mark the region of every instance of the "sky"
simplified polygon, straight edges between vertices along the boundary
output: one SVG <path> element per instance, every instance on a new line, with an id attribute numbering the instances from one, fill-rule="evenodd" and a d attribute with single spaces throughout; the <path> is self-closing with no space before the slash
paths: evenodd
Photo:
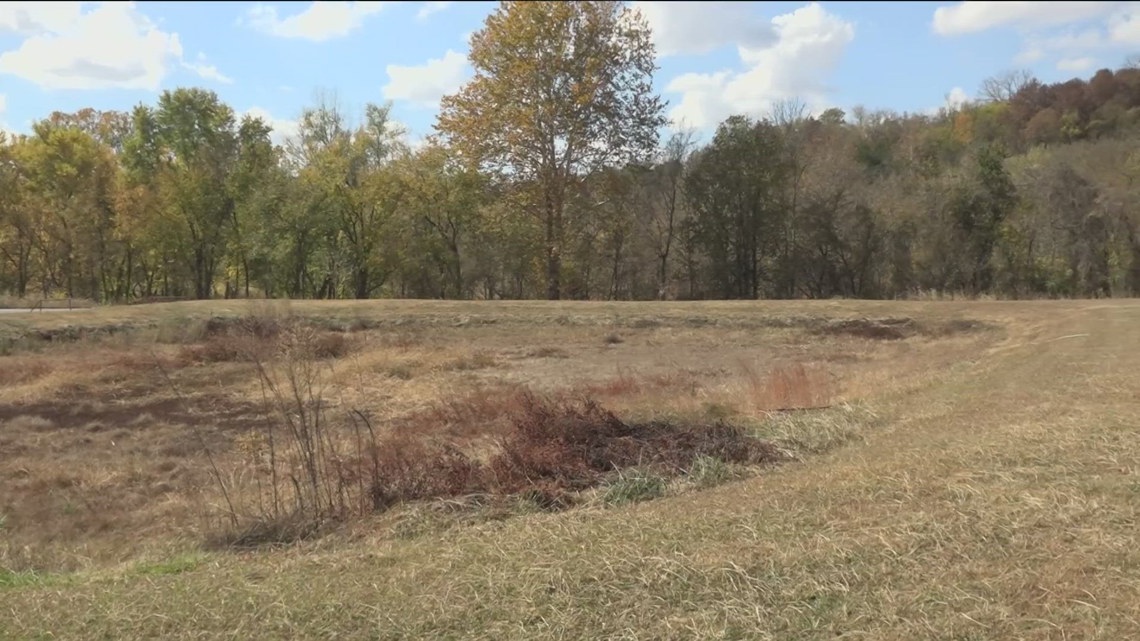
<path id="1" fill-rule="evenodd" d="M 468 37 L 498 5 L 492 2 L 15 2 L 0 2 L 0 129 L 28 133 L 32 123 L 54 111 L 72 112 L 84 108 L 128 110 L 138 103 L 154 104 L 163 90 L 194 85 L 214 91 L 239 114 L 259 115 L 273 127 L 278 141 L 292 134 L 301 111 L 321 95 L 334 97 L 352 119 L 361 118 L 365 103 L 392 103 L 392 116 L 406 127 L 412 144 L 431 132 L 440 97 L 457 90 L 472 74 L 466 59 Z M 817 113 L 829 107 L 926 112 L 974 98 L 983 79 L 1014 69 L 1027 69 L 1046 83 L 1090 74 L 1102 67 L 1118 68 L 1130 54 L 1140 53 L 1140 2 L 633 2 L 651 26 L 660 68 L 653 82 L 667 102 L 674 127 L 693 129 L 704 139 L 729 114 L 764 115 L 775 101 L 798 98 Z"/>

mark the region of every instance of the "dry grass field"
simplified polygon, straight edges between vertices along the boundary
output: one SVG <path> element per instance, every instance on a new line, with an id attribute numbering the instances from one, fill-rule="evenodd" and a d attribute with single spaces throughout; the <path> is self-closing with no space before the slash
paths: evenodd
<path id="1" fill-rule="evenodd" d="M 1014 302 L 772 302 L 606 303 L 374 301 L 281 303 L 210 301 L 0 315 L 0 638 L 639 639 L 1120 639 L 1140 637 L 1140 304 L 1132 301 Z"/>

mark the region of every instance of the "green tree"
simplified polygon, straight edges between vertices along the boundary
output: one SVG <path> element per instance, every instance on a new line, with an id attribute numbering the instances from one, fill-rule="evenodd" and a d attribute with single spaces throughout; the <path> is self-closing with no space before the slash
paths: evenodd
<path id="1" fill-rule="evenodd" d="M 271 127 L 258 118 L 244 116 L 237 131 L 237 159 L 228 187 L 234 195 L 227 255 L 226 295 L 232 295 L 240 286 L 247 298 L 250 294 L 251 277 L 261 281 L 264 289 L 267 269 L 267 248 L 265 230 L 270 221 L 280 210 L 279 155 L 270 140 Z"/>
<path id="2" fill-rule="evenodd" d="M 77 127 L 55 125 L 46 120 L 33 125 L 34 135 L 24 141 L 20 161 L 29 191 L 23 204 L 36 218 L 36 239 L 44 272 L 41 280 L 45 293 L 50 289 L 58 289 L 69 296 L 84 296 L 102 300 L 113 297 L 111 241 L 115 222 L 114 197 L 116 167 L 110 149 Z"/>
<path id="3" fill-rule="evenodd" d="M 710 145 L 694 155 L 692 166 L 685 180 L 686 197 L 694 215 L 691 221 L 695 238 L 709 259 L 713 284 L 718 296 L 726 298 L 756 298 L 760 296 L 764 282 L 771 281 L 770 265 L 782 227 L 782 200 L 789 171 L 781 146 L 781 136 L 778 129 L 766 121 L 756 122 L 741 116 L 733 116 L 720 125 Z"/>
<path id="4" fill-rule="evenodd" d="M 402 139 L 404 132 L 389 117 L 390 106 L 365 105 L 363 124 L 351 128 L 334 98 L 321 97 L 316 105 L 302 112 L 297 140 L 290 145 L 288 156 L 290 170 L 296 174 L 295 198 L 283 220 L 290 291 L 300 291 L 307 282 L 310 294 L 323 299 L 345 295 L 367 299 L 384 286 L 394 269 L 397 255 L 395 216 L 403 200 L 405 186 L 394 163 L 408 153 Z"/>
<path id="5" fill-rule="evenodd" d="M 7 276 L 0 281 L 18 297 L 25 298 L 32 276 L 32 254 L 35 242 L 33 217 L 26 204 L 26 197 L 28 193 L 27 180 L 20 162 L 21 151 L 26 142 L 7 138 L 6 134 L 0 130 L 0 257 L 7 269 L 0 272 L 0 276 Z"/>
<path id="6" fill-rule="evenodd" d="M 1018 199 L 1016 188 L 1004 166 L 1005 154 L 999 149 L 991 145 L 978 149 L 973 161 L 974 166 L 971 173 L 957 190 L 949 205 L 953 222 L 958 233 L 960 245 L 964 249 L 965 271 L 967 282 L 961 283 L 975 293 L 989 291 L 994 279 L 993 262 L 993 253 L 999 242 L 1002 225 L 1017 205 Z"/>
<path id="7" fill-rule="evenodd" d="M 134 133 L 124 144 L 135 179 L 157 187 L 170 224 L 163 262 L 165 272 L 170 261 L 179 262 L 183 269 L 179 275 L 189 278 L 193 295 L 200 299 L 212 298 L 218 267 L 225 253 L 234 215 L 235 199 L 229 183 L 239 153 L 234 111 L 209 90 L 180 88 L 162 93 L 156 109 L 141 107 L 134 112 Z"/>
<path id="8" fill-rule="evenodd" d="M 487 192 L 485 178 L 476 170 L 463 166 L 448 148 L 438 145 L 428 145 L 409 158 L 402 166 L 407 196 L 404 209 L 410 217 L 409 226 L 415 235 L 424 237 L 432 249 L 428 254 L 436 264 L 439 272 L 445 275 L 447 283 L 443 296 L 448 288 L 453 296 L 463 299 L 469 295 L 469 287 L 464 275 L 465 249 L 478 230 Z M 443 251 L 434 251 L 437 246 Z M 413 259 L 405 256 L 405 261 Z"/>

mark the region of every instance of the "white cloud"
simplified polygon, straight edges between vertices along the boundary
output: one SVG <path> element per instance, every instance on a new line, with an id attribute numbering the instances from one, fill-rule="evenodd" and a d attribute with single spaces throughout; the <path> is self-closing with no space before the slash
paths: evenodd
<path id="1" fill-rule="evenodd" d="M 968 103 L 970 99 L 966 91 L 960 87 L 953 87 L 946 98 L 946 103 L 948 107 L 955 109 L 959 108 Z"/>
<path id="2" fill-rule="evenodd" d="M 1140 45 L 1140 11 L 1134 8 L 1121 11 L 1110 18 L 1107 29 L 1110 42 L 1116 44 L 1130 46 Z"/>
<path id="3" fill-rule="evenodd" d="M 0 55 L 0 73 L 17 76 L 47 89 L 90 89 L 119 88 L 157 90 L 165 77 L 180 64 L 205 78 L 221 80 L 225 77 L 213 66 L 182 61 L 183 49 L 177 33 L 163 31 L 138 10 L 134 2 L 99 4 L 87 12 L 79 2 L 65 3 L 30 2 L 14 6 L 0 5 L 0 32 L 9 31 L 25 36 L 20 46 Z"/>
<path id="4" fill-rule="evenodd" d="M 956 36 L 1002 28 L 1014 28 L 1022 40 L 1022 48 L 1013 60 L 1017 65 L 1029 65 L 1051 57 L 1061 71 L 1085 71 L 1095 64 L 1094 53 L 1112 53 L 1123 55 L 1140 44 L 1140 2 L 962 2 L 954 5 L 936 9 L 933 16 L 932 28 L 935 33 L 945 36 Z"/>
<path id="5" fill-rule="evenodd" d="M 1038 27 L 1060 25 L 1100 17 L 1128 3 L 1110 2 L 1053 1 L 1046 4 L 1027 1 L 993 2 L 967 1 L 955 5 L 937 8 L 934 13 L 932 26 L 936 34 L 947 36 L 975 33 L 999 27 L 1013 26 L 1018 27 Z"/>
<path id="6" fill-rule="evenodd" d="M 739 2 L 674 2 L 633 2 L 633 7 L 640 10 L 651 28 L 658 55 L 697 54 L 707 53 L 723 46 L 734 45 L 756 48 L 766 47 L 776 40 L 777 35 L 772 23 L 757 14 L 753 5 Z"/>
<path id="7" fill-rule="evenodd" d="M 214 80 L 224 84 L 233 84 L 233 79 L 221 73 L 215 65 L 210 64 L 206 61 L 206 57 L 203 53 L 199 53 L 197 62 L 193 63 L 183 62 L 182 66 L 192 71 L 204 79 Z"/>
<path id="8" fill-rule="evenodd" d="M 299 133 L 299 121 L 274 117 L 268 110 L 255 106 L 246 110 L 241 116 L 248 115 L 254 117 L 259 118 L 269 126 L 272 130 L 270 137 L 274 144 L 283 145 L 286 140 L 293 138 Z"/>
<path id="9" fill-rule="evenodd" d="M 0 4 L 0 33 L 12 33 L 25 36 L 30 36 L 61 31 L 78 21 L 81 16 L 81 2 L 11 2 Z"/>
<path id="10" fill-rule="evenodd" d="M 1029 46 L 1020 51 L 1014 58 L 1014 63 L 1021 65 L 1030 65 L 1046 57 L 1046 53 L 1042 48 L 1035 46 Z"/>
<path id="11" fill-rule="evenodd" d="M 385 8 L 386 3 L 369 1 L 342 2 L 322 1 L 314 1 L 303 12 L 282 18 L 278 16 L 276 6 L 257 4 L 247 12 L 247 18 L 251 27 L 268 34 L 283 38 L 305 39 L 315 43 L 345 36 L 362 25 L 365 18 L 378 13 Z"/>
<path id="12" fill-rule="evenodd" d="M 671 80 L 664 91 L 682 95 L 669 114 L 675 123 L 684 122 L 687 126 L 699 129 L 711 128 L 730 115 L 739 114 L 757 115 L 767 111 L 775 102 L 785 99 L 801 99 L 812 109 L 825 107 L 830 90 L 824 81 L 835 69 L 855 34 L 854 26 L 837 16 L 829 13 L 816 2 L 771 20 L 771 28 L 777 36 L 771 46 L 751 46 L 746 43 L 738 44 L 738 55 L 746 68 L 741 71 L 724 70 L 713 73 L 685 73 Z"/>
<path id="13" fill-rule="evenodd" d="M 423 3 L 416 16 L 417 20 L 424 20 L 434 14 L 448 9 L 448 8 L 455 3 L 451 1 L 429 1 Z"/>
<path id="14" fill-rule="evenodd" d="M 408 100 L 423 106 L 434 107 L 442 96 L 452 93 L 461 87 L 468 74 L 468 66 L 466 56 L 449 49 L 441 58 L 428 60 L 424 65 L 412 66 L 389 65 L 385 68 L 390 81 L 382 88 L 384 98 L 392 100 Z"/>
<path id="15" fill-rule="evenodd" d="M 1057 62 L 1056 66 L 1058 70 L 1076 72 L 1085 71 L 1093 67 L 1097 63 L 1094 58 L 1088 56 L 1076 58 L 1063 58 Z"/>
<path id="16" fill-rule="evenodd" d="M 19 135 L 16 131 L 5 118 L 8 103 L 7 102 L 7 96 L 4 94 L 0 94 L 0 137 L 7 137 L 7 141 L 11 142 Z"/>

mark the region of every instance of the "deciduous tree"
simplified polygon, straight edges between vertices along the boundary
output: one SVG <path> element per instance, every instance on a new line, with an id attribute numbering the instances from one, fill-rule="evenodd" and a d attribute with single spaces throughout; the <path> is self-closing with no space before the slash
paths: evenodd
<path id="1" fill-rule="evenodd" d="M 647 157 L 656 145 L 659 127 L 664 125 L 663 104 L 651 89 L 656 63 L 649 30 L 639 13 L 621 2 L 592 0 L 580 2 L 503 2 L 486 20 L 483 28 L 472 36 L 469 58 L 476 74 L 457 94 L 443 98 L 437 128 L 462 157 L 487 169 L 533 185 L 527 205 L 544 227 L 547 297 L 560 299 L 566 207 L 583 176 L 607 165 L 621 165 Z"/>

